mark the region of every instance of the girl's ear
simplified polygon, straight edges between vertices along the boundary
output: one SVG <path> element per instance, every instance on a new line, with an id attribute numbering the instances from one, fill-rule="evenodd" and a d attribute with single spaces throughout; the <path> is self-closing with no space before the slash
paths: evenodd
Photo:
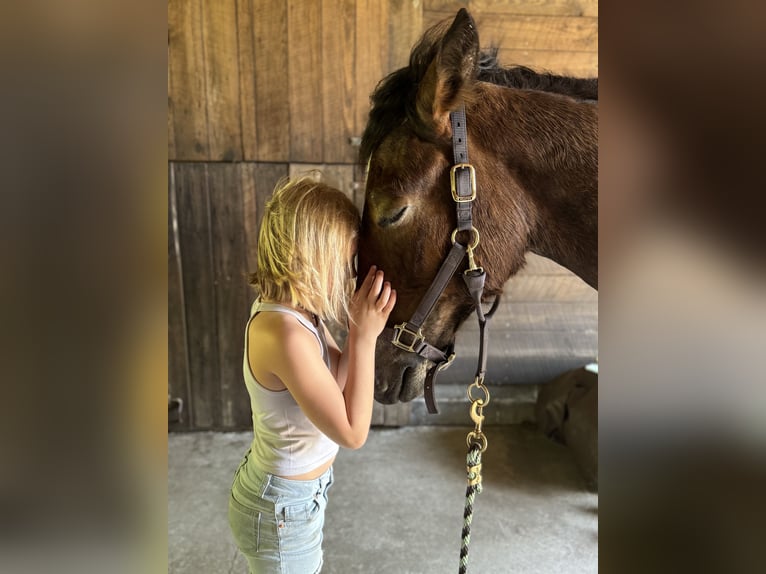
<path id="1" fill-rule="evenodd" d="M 474 20 L 464 8 L 459 11 L 450 27 L 441 40 L 441 45 L 420 84 L 416 98 L 416 106 L 419 119 L 427 126 L 431 127 L 437 134 L 450 134 L 449 113 L 459 107 L 477 76 L 479 55 L 479 39 Z"/>

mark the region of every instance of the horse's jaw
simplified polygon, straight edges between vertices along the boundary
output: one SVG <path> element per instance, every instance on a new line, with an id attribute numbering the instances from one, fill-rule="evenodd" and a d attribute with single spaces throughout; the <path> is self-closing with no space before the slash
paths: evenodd
<path id="1" fill-rule="evenodd" d="M 375 379 L 375 400 L 383 404 L 393 404 L 397 402 L 408 402 L 423 394 L 425 378 L 429 367 L 431 363 L 411 353 L 406 353 L 394 347 L 389 339 L 378 338 L 376 346 Z"/>

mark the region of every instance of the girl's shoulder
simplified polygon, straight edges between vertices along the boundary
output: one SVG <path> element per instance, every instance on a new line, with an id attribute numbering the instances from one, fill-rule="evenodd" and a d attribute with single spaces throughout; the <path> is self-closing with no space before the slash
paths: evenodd
<path id="1" fill-rule="evenodd" d="M 276 312 L 261 312 L 251 319 L 248 329 L 248 339 L 247 352 L 250 368 L 257 381 L 270 390 L 277 391 L 286 388 L 275 373 L 284 371 L 287 366 L 303 360 L 318 349 L 316 338 L 294 315 Z"/>
<path id="2" fill-rule="evenodd" d="M 317 344 L 316 336 L 309 328 L 310 322 L 302 321 L 296 316 L 290 313 L 263 311 L 254 316 L 250 322 L 249 331 L 250 348 L 258 348 L 269 353 L 283 353 L 297 347 L 308 347 L 315 348 Z"/>

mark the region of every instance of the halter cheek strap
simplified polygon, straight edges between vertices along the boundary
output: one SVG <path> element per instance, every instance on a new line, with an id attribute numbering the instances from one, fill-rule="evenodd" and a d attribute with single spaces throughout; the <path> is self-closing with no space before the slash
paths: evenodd
<path id="1" fill-rule="evenodd" d="M 464 105 L 458 110 L 450 114 L 454 162 L 450 172 L 450 185 L 452 197 L 455 202 L 457 225 L 452 234 L 452 246 L 435 277 L 410 320 L 384 330 L 385 336 L 391 337 L 392 344 L 404 351 L 414 353 L 436 364 L 427 373 L 424 388 L 424 397 L 429 414 L 438 413 L 434 393 L 437 375 L 451 365 L 455 357 L 453 345 L 442 351 L 426 342 L 422 330 L 423 325 L 465 256 L 468 256 L 469 266 L 462 276 L 475 304 L 481 333 L 479 365 L 477 375 L 481 373 L 482 379 L 486 370 L 487 338 L 485 327 L 487 320 L 491 318 L 499 303 L 499 295 L 495 300 L 489 312 L 485 315 L 480 307 L 486 275 L 483 269 L 474 263 L 474 250 L 479 242 L 479 234 L 472 224 L 472 204 L 476 196 L 476 185 L 475 170 L 469 162 L 467 144 L 467 130 Z M 456 240 L 457 233 L 464 231 L 473 235 L 465 246 Z"/>

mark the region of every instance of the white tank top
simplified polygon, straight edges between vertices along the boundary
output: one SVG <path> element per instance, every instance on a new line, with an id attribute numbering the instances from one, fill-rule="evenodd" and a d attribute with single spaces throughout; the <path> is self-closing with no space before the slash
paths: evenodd
<path id="1" fill-rule="evenodd" d="M 251 461 L 262 471 L 283 476 L 292 476 L 306 473 L 331 460 L 339 450 L 338 445 L 318 429 L 305 415 L 288 390 L 274 391 L 267 389 L 257 382 L 250 368 L 248 352 L 248 335 L 250 323 L 259 312 L 278 312 L 292 315 L 318 339 L 326 365 L 330 368 L 330 357 L 321 321 L 315 326 L 299 313 L 285 306 L 262 302 L 258 298 L 252 306 L 250 319 L 246 325 L 243 370 L 245 383 L 250 396 L 253 419 L 254 436 Z"/>

